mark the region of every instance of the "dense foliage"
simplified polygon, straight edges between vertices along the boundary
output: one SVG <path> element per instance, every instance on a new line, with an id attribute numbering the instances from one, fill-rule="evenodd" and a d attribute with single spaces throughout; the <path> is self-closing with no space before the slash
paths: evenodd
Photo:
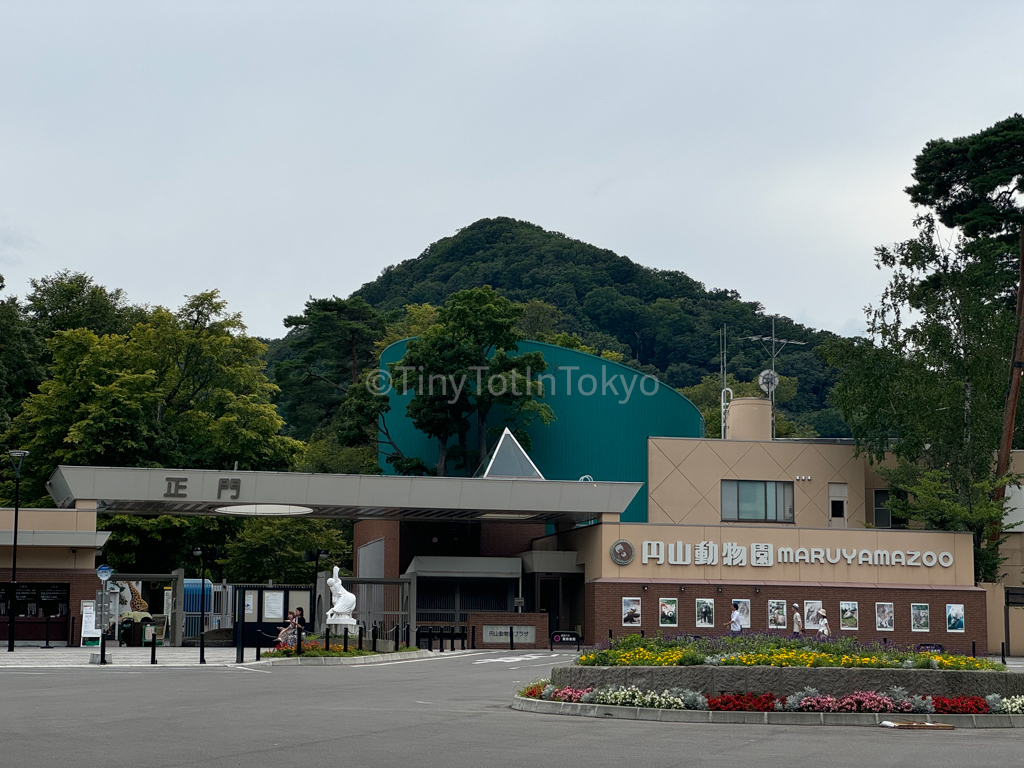
<path id="1" fill-rule="evenodd" d="M 695 386 L 705 376 L 717 373 L 719 366 L 719 332 L 724 324 L 729 328 L 729 368 L 741 381 L 750 381 L 771 362 L 761 345 L 745 337 L 771 333 L 771 319 L 757 302 L 743 301 L 735 291 L 708 289 L 682 272 L 647 268 L 614 253 L 511 218 L 483 219 L 430 245 L 420 256 L 385 269 L 379 278 L 359 289 L 355 294 L 385 313 L 413 304 L 439 305 L 459 291 L 490 284 L 505 297 L 528 306 L 523 319 L 524 337 L 556 343 L 558 334 L 575 335 L 590 349 L 623 355 L 626 362 L 658 376 L 674 387 Z M 799 380 L 798 390 L 785 407 L 792 414 L 810 414 L 827 409 L 827 393 L 835 377 L 814 351 L 829 336 L 780 317 L 776 321 L 777 336 L 807 342 L 807 346 L 791 346 L 779 358 L 779 372 Z M 833 415 L 829 424 L 842 428 Z"/>

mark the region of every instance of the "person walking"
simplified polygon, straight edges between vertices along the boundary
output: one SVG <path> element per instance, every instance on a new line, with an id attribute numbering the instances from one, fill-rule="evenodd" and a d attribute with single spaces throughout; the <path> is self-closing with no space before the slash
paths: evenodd
<path id="1" fill-rule="evenodd" d="M 792 606 L 794 610 L 793 617 L 793 637 L 798 639 L 802 637 L 803 627 L 803 619 L 801 609 L 798 603 L 793 603 Z"/>
<path id="2" fill-rule="evenodd" d="M 819 628 L 817 634 L 817 640 L 828 640 L 830 636 L 830 629 L 825 610 L 820 608 L 817 613 L 819 618 Z"/>
<path id="3" fill-rule="evenodd" d="M 739 602 L 733 602 L 733 608 L 730 620 L 730 634 L 735 635 L 733 636 L 740 634 L 742 629 L 742 616 L 740 610 Z"/>

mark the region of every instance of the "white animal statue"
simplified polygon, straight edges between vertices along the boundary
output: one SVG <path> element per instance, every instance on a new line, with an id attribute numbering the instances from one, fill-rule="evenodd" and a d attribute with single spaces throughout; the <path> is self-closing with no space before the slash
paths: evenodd
<path id="1" fill-rule="evenodd" d="M 339 566 L 333 566 L 333 577 L 328 579 L 327 583 L 332 595 L 332 606 L 326 613 L 326 623 L 330 625 L 356 626 L 356 622 L 352 616 L 356 606 L 356 596 L 344 588 L 339 573 Z"/>

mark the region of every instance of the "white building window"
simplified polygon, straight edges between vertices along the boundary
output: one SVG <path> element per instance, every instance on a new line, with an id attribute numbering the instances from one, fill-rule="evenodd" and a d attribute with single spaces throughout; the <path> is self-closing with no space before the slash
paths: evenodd
<path id="1" fill-rule="evenodd" d="M 721 520 L 726 521 L 794 523 L 793 489 L 793 482 L 729 480 L 721 480 Z"/>

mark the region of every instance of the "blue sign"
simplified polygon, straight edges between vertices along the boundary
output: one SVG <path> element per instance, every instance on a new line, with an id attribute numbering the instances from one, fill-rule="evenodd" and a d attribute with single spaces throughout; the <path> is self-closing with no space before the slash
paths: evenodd
<path id="1" fill-rule="evenodd" d="M 113 572 L 111 567 L 107 565 L 102 565 L 97 568 L 97 575 L 100 580 L 105 582 L 110 579 Z"/>

